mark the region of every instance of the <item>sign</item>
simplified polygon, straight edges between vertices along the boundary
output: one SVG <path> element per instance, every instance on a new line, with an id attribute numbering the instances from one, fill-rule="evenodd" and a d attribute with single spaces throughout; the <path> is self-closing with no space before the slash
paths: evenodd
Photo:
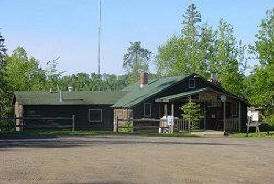
<path id="1" fill-rule="evenodd" d="M 252 111 L 251 120 L 254 121 L 259 121 L 259 112 L 258 111 L 254 111 L 253 113 Z"/>
<path id="2" fill-rule="evenodd" d="M 217 101 L 217 94 L 212 92 L 209 92 L 205 93 L 200 93 L 199 96 L 199 100 L 202 101 Z"/>
<path id="3" fill-rule="evenodd" d="M 174 124 L 174 116 L 169 116 L 168 115 L 167 120 L 169 126 L 173 126 Z"/>
<path id="4" fill-rule="evenodd" d="M 259 111 L 248 111 L 247 115 L 251 118 L 251 121 L 256 122 L 260 121 L 259 120 Z"/>

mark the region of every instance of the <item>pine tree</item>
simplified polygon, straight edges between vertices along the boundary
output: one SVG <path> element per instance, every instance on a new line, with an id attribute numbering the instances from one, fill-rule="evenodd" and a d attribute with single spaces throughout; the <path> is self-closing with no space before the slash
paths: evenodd
<path id="1" fill-rule="evenodd" d="M 8 106 L 9 102 L 8 94 L 7 89 L 7 84 L 4 79 L 4 71 L 5 63 L 4 58 L 8 55 L 6 54 L 7 50 L 4 44 L 5 39 L 4 38 L 0 32 L 0 117 L 3 116 L 7 115 L 7 114 L 9 110 Z"/>
<path id="2" fill-rule="evenodd" d="M 199 11 L 197 9 L 195 5 L 196 4 L 192 4 L 190 5 L 189 5 L 184 15 L 183 16 L 184 20 L 183 21 L 184 26 L 182 30 L 183 34 L 183 35 L 190 36 L 194 39 L 199 33 L 198 32 L 198 25 L 201 21 L 201 15 Z"/>
<path id="3" fill-rule="evenodd" d="M 5 39 L 4 38 L 1 34 L 0 32 L 0 61 L 1 63 L 0 64 L 3 64 L 3 60 L 6 55 L 7 50 L 4 44 Z"/>
<path id="4" fill-rule="evenodd" d="M 194 72 L 206 77 L 208 76 L 207 71 L 206 65 L 206 61 L 203 56 L 206 52 L 201 50 L 200 41 L 201 43 L 201 26 L 199 25 L 201 21 L 201 15 L 194 4 L 190 4 L 187 9 L 183 16 L 183 27 L 179 36 L 174 36 L 168 40 L 166 44 L 162 45 L 159 49 L 158 55 L 156 57 L 156 62 L 158 73 L 162 75 L 180 75 Z"/>
<path id="5" fill-rule="evenodd" d="M 127 52 L 128 53 L 124 54 L 123 61 L 123 69 L 127 72 L 128 76 L 128 81 L 129 83 L 133 83 L 137 81 L 139 78 L 140 72 L 149 72 L 149 63 L 151 56 L 152 53 L 147 49 L 142 48 L 141 46 L 141 42 L 137 41 L 139 42 L 130 42 L 130 46 L 127 50 Z"/>
<path id="6" fill-rule="evenodd" d="M 189 98 L 189 102 L 185 104 L 181 107 L 180 108 L 182 111 L 182 115 L 184 119 L 190 123 L 189 126 L 189 131 L 192 131 L 190 130 L 198 127 L 199 129 L 199 123 L 204 117 L 204 116 L 201 110 L 200 104 L 197 104 L 190 99 Z"/>

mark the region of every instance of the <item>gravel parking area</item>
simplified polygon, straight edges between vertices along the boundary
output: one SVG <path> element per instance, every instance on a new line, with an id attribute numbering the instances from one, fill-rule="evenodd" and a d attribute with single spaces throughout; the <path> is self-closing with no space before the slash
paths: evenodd
<path id="1" fill-rule="evenodd" d="M 131 136 L 98 136 L 72 137 L 40 138 L 41 139 L 0 140 L 0 183 L 19 184 L 41 183 L 80 184 L 129 184 L 134 183 L 139 184 L 164 183 L 162 184 L 175 183 L 215 184 L 226 183 L 270 184 L 274 183 L 274 139 L 230 138 L 194 138 L 172 137 L 153 137 Z"/>

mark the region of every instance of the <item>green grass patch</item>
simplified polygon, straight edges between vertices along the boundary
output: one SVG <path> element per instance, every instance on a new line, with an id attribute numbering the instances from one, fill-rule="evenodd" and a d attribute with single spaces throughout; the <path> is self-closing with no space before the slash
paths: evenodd
<path id="1" fill-rule="evenodd" d="M 109 135 L 130 136 L 134 135 L 143 136 L 164 137 L 200 137 L 196 135 L 192 135 L 188 133 L 172 133 L 160 134 L 157 132 L 129 132 L 122 132 L 116 133 L 112 131 L 104 131 L 84 130 L 78 130 L 73 132 L 69 130 L 26 130 L 22 132 L 11 132 L 4 134 L 0 134 L 0 138 L 34 138 L 46 138 L 64 136 L 88 136 Z"/>
<path id="2" fill-rule="evenodd" d="M 267 132 L 255 133 L 250 133 L 249 132 L 248 137 L 247 136 L 247 134 L 245 133 L 240 133 L 230 134 L 231 137 L 239 138 L 250 138 L 250 137 L 255 138 L 274 138 L 274 131 L 270 132 L 269 131 L 269 135 Z"/>

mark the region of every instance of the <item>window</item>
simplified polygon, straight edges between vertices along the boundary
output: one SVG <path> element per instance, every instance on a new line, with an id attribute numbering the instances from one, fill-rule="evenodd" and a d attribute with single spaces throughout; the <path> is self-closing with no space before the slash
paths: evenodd
<path id="1" fill-rule="evenodd" d="M 102 109 L 89 109 L 89 122 L 102 122 Z"/>
<path id="2" fill-rule="evenodd" d="M 238 116 L 239 108 L 239 104 L 237 103 L 233 103 L 232 110 L 233 115 L 232 113 L 233 116 Z"/>
<path id="3" fill-rule="evenodd" d="M 144 103 L 144 117 L 151 117 L 151 103 Z"/>
<path id="4" fill-rule="evenodd" d="M 189 79 L 189 88 L 195 88 L 195 80 L 193 79 Z"/>

